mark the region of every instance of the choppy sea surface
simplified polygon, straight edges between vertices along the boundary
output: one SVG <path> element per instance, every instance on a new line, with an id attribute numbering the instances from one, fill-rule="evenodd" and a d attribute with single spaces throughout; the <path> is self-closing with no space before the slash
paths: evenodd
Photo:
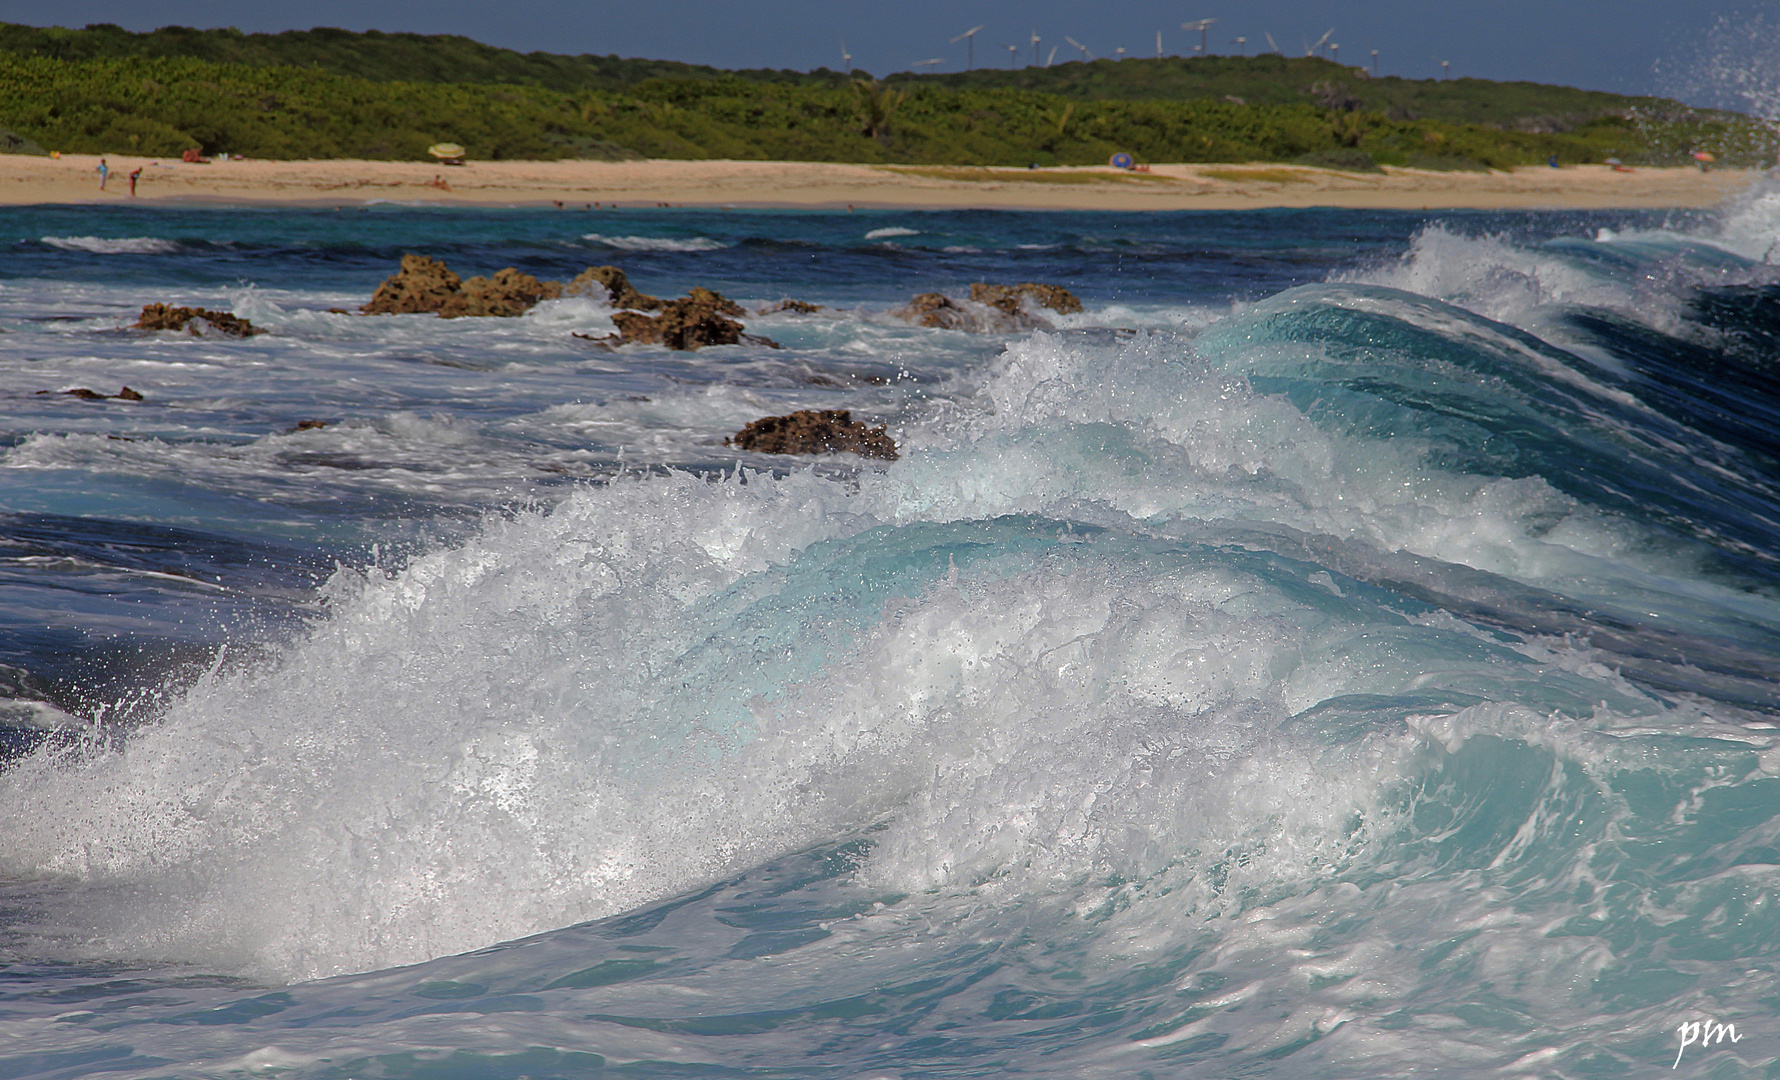
<path id="1" fill-rule="evenodd" d="M 0 208 L 0 1077 L 226 1078 L 1768 1077 L 1780 1058 L 1780 178 L 1706 214 L 1291 211 L 1156 214 L 357 209 Z M 349 315 L 410 250 L 440 257 L 465 276 L 511 266 L 552 279 L 611 262 L 658 296 L 707 285 L 756 310 L 789 296 L 824 308 L 742 320 L 784 347 L 600 348 L 612 312 L 586 297 L 546 302 L 515 320 Z M 1061 283 L 1086 304 L 1045 329 L 974 334 L 912 326 L 892 313 L 918 291 L 965 295 L 971 281 Z M 802 408 L 848 408 L 898 440 L 896 462 L 752 455 L 724 444 L 748 420 Z M 229 309 L 270 331 L 248 340 L 128 329 L 149 301 Z"/>

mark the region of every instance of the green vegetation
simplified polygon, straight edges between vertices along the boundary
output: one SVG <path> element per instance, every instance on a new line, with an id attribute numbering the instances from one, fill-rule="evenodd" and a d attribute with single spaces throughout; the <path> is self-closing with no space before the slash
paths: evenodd
<path id="1" fill-rule="evenodd" d="M 1688 109 L 1674 103 L 1527 84 L 1375 80 L 1326 61 L 1277 57 L 1074 63 L 1053 68 L 875 80 L 832 73 L 725 72 L 664 62 L 512 53 L 459 38 L 315 31 L 270 35 L 168 28 L 141 36 L 103 26 L 74 31 L 0 25 L 0 127 L 15 134 L 10 146 L 165 156 L 190 148 L 258 157 L 350 157 L 421 159 L 434 141 L 458 142 L 479 159 L 623 157 L 773 159 L 948 166 L 1098 164 L 1120 150 L 1153 162 L 1291 162 L 1364 170 L 1381 164 L 1441 168 L 1502 168 L 1547 161 L 1677 164 L 1704 148 L 1728 165 L 1772 162 L 1775 133 L 1741 116 Z"/>
<path id="2" fill-rule="evenodd" d="M 828 85 L 845 88 L 848 76 L 833 72 L 754 71 L 736 72 L 676 62 L 588 55 L 570 56 L 537 52 L 527 54 L 489 46 L 461 36 L 349 31 L 326 28 L 270 34 L 245 34 L 235 29 L 196 29 L 174 25 L 138 35 L 111 24 L 95 24 L 79 30 L 0 23 L 0 52 L 65 61 L 136 58 L 189 58 L 254 68 L 291 67 L 322 71 L 378 82 L 504 84 L 529 86 L 569 93 L 591 90 L 619 91 L 649 79 L 713 79 L 737 77 L 751 80 Z"/>

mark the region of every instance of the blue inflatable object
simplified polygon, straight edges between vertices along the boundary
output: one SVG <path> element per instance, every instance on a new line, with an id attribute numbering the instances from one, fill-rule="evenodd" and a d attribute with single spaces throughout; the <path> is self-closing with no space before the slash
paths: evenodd
<path id="1" fill-rule="evenodd" d="M 1127 153 L 1121 152 L 1113 155 L 1110 160 L 1111 167 L 1121 169 L 1131 169 L 1134 164 L 1132 156 Z"/>

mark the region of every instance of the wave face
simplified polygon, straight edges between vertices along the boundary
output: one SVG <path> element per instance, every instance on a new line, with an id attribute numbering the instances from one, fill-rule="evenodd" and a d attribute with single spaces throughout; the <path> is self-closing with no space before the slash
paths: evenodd
<path id="1" fill-rule="evenodd" d="M 1683 1058 L 1718 1075 L 1763 1075 L 1780 1061 L 1758 1038 L 1776 993 L 1771 899 L 1779 776 L 1780 290 L 1770 186 L 1714 216 L 1265 213 L 1245 215 L 641 214 L 590 237 L 583 213 L 178 213 L 158 230 L 182 238 L 146 272 L 172 299 L 230 306 L 272 330 L 246 342 L 118 331 L 142 296 L 69 259 L 129 256 L 26 244 L 0 292 L 0 379 L 25 410 L 0 454 L 9 497 L 0 560 L 0 894 L 5 1076 L 233 1076 L 802 1075 L 1264 1076 L 1621 1075 Z M 324 311 L 375 284 L 377 259 L 420 247 L 540 272 L 608 237 L 674 239 L 625 249 L 639 286 L 664 295 L 711 283 L 754 310 L 789 294 L 825 309 L 745 318 L 787 347 L 591 353 L 570 334 L 610 327 L 606 308 L 571 298 L 511 320 L 363 319 Z M 1077 286 L 1087 310 L 1011 339 L 906 326 L 894 306 L 978 276 Z M 737 455 L 721 439 L 756 415 L 839 406 L 888 422 L 904 453 L 892 464 Z M 146 390 L 135 406 L 34 394 L 47 355 L 61 380 Z M 1680 1047 L 1679 1024 L 1736 1023 L 1747 1041 Z M 7 211 L 19 237 L 67 231 L 52 211 Z M 240 265 L 289 271 L 243 291 Z"/>

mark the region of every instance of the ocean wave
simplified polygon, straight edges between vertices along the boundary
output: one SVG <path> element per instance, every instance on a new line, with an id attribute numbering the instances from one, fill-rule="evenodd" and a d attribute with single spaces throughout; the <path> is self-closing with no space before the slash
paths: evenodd
<path id="1" fill-rule="evenodd" d="M 673 238 L 669 237 L 611 236 L 595 233 L 583 234 L 582 239 L 623 251 L 648 252 L 692 252 L 722 250 L 732 245 L 707 237 Z"/>
<path id="2" fill-rule="evenodd" d="M 872 240 L 919 235 L 921 231 L 900 227 L 884 227 L 869 231 L 864 235 L 864 239 Z"/>
<path id="3" fill-rule="evenodd" d="M 67 251 L 77 251 L 99 254 L 169 254 L 179 250 L 180 245 L 173 241 L 152 237 L 111 238 L 92 236 L 42 236 L 39 241 L 52 247 Z"/>

